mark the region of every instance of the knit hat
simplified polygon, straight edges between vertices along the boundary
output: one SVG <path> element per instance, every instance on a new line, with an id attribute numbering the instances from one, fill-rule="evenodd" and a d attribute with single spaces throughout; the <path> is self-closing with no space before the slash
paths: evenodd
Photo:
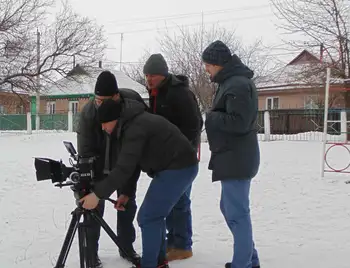
<path id="1" fill-rule="evenodd" d="M 231 51 L 230 50 L 222 41 L 218 40 L 212 43 L 203 51 L 202 55 L 202 59 L 204 63 L 211 64 L 221 66 L 223 66 L 232 59 Z"/>
<path id="2" fill-rule="evenodd" d="M 98 77 L 95 86 L 95 95 L 102 96 L 112 96 L 118 93 L 119 93 L 118 85 L 115 77 L 111 72 L 107 71 L 103 71 Z"/>
<path id="3" fill-rule="evenodd" d="M 121 102 L 110 99 L 107 99 L 102 102 L 102 104 L 98 107 L 97 111 L 98 119 L 101 124 L 113 121 L 119 119 L 121 114 L 122 108 Z"/>
<path id="4" fill-rule="evenodd" d="M 167 76 L 169 71 L 168 68 L 167 64 L 164 58 L 161 54 L 152 54 L 146 62 L 143 69 L 144 74 L 153 75 L 162 75 Z"/>

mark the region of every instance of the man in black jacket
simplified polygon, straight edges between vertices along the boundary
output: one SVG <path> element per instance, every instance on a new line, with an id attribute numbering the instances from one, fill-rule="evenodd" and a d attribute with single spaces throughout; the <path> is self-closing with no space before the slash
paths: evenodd
<path id="1" fill-rule="evenodd" d="M 96 184 L 93 192 L 81 199 L 84 209 L 94 209 L 98 204 L 98 200 L 108 198 L 115 189 L 125 188 L 136 167 L 140 166 L 142 171 L 150 174 L 154 178 L 151 182 L 139 211 L 137 219 L 142 233 L 142 241 L 143 251 L 140 268 L 168 267 L 165 258 L 165 219 L 173 207 L 192 183 L 198 172 L 198 161 L 196 152 L 186 137 L 182 134 L 178 128 L 163 117 L 145 112 L 141 103 L 128 99 L 124 99 L 117 103 L 111 100 L 104 101 L 98 109 L 98 116 L 104 130 L 111 135 L 111 138 L 117 140 L 118 159 L 116 165 L 106 179 Z M 125 196 L 120 196 L 116 205 L 117 209 L 123 209 L 122 205 L 126 205 L 129 199 Z"/>
<path id="2" fill-rule="evenodd" d="M 211 110 L 207 113 L 205 123 L 209 146 L 212 153 L 208 168 L 213 171 L 212 176 L 212 181 L 221 181 L 222 188 L 220 206 L 223 215 L 234 237 L 234 256 L 232 262 L 226 263 L 225 268 L 260 268 L 258 254 L 253 242 L 252 227 L 250 215 L 249 198 L 251 181 L 257 174 L 260 163 L 260 153 L 256 130 L 256 122 L 258 107 L 257 91 L 253 81 L 253 71 L 246 67 L 236 55 L 232 55 L 228 47 L 220 41 L 215 41 L 204 50 L 202 57 L 211 80 L 219 85 L 215 95 Z"/>
<path id="3" fill-rule="evenodd" d="M 161 54 L 153 54 L 146 62 L 143 69 L 147 81 L 150 98 L 150 112 L 162 116 L 178 127 L 182 133 L 186 136 L 196 150 L 200 145 L 201 130 L 203 125 L 203 121 L 199 107 L 195 96 L 189 88 L 188 78 L 186 76 L 169 74 L 167 63 Z M 192 256 L 192 227 L 191 204 L 190 196 L 192 187 L 190 186 L 170 213 L 166 220 L 168 233 L 167 236 L 167 257 L 169 261 L 188 258 Z"/>
<path id="4" fill-rule="evenodd" d="M 90 100 L 84 107 L 81 113 L 79 121 L 79 127 L 77 133 L 78 154 L 84 156 L 98 156 L 101 170 L 102 177 L 107 176 L 116 161 L 116 156 L 112 155 L 110 148 L 116 147 L 115 141 L 110 141 L 109 136 L 104 133 L 100 124 L 97 119 L 97 107 L 106 100 L 109 99 L 116 101 L 127 98 L 134 99 L 143 104 L 145 110 L 147 107 L 140 95 L 135 91 L 128 89 L 119 89 L 114 75 L 108 71 L 103 71 L 97 79 L 95 87 L 95 96 L 94 100 Z M 129 255 L 125 256 L 120 250 L 120 256 L 131 261 L 129 257 L 136 258 L 140 258 L 136 253 L 133 247 L 133 244 L 136 238 L 133 223 L 137 209 L 136 200 L 136 184 L 140 174 L 140 170 L 138 167 L 133 174 L 133 183 L 129 184 L 126 188 L 117 190 L 118 197 L 122 194 L 127 194 L 130 198 L 126 210 L 117 212 L 117 233 L 123 247 Z M 91 222 L 87 219 L 91 227 L 89 231 L 89 241 L 92 241 L 96 257 L 95 267 L 103 267 L 98 256 L 98 243 L 100 235 L 100 226 L 94 221 Z M 97 209 L 103 217 L 105 203 L 102 199 Z"/>

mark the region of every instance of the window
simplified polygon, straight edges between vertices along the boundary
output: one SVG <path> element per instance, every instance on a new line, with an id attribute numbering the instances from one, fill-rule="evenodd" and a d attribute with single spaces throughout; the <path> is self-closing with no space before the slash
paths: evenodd
<path id="1" fill-rule="evenodd" d="M 318 109 L 319 107 L 319 103 L 318 96 L 316 95 L 308 95 L 310 96 L 305 96 L 304 99 L 304 109 Z"/>
<path id="2" fill-rule="evenodd" d="M 6 113 L 5 108 L 3 105 L 0 105 L 0 114 L 5 114 Z"/>
<path id="3" fill-rule="evenodd" d="M 24 106 L 22 105 L 17 105 L 16 108 L 16 114 L 24 114 Z"/>
<path id="4" fill-rule="evenodd" d="M 279 97 L 269 97 L 267 98 L 266 99 L 266 109 L 269 110 L 275 109 L 279 109 Z"/>
<path id="5" fill-rule="evenodd" d="M 56 103 L 54 102 L 48 102 L 47 105 L 47 114 L 55 114 L 56 108 Z"/>
<path id="6" fill-rule="evenodd" d="M 73 114 L 76 114 L 78 111 L 78 101 L 73 101 L 69 102 L 69 111 L 72 111 Z"/>

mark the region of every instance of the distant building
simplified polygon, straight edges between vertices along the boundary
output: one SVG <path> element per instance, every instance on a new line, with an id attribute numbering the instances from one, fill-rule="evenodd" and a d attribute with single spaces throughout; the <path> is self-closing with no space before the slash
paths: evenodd
<path id="1" fill-rule="evenodd" d="M 0 89 L 0 115 L 3 114 L 24 114 L 29 111 L 30 105 L 29 95 L 25 93 L 15 93 L 11 91 L 3 90 Z"/>
<path id="2" fill-rule="evenodd" d="M 68 111 L 72 111 L 74 114 L 80 112 L 82 108 L 88 101 L 88 100 L 94 96 L 94 89 L 97 77 L 101 72 L 105 70 L 100 62 L 98 67 L 84 67 L 77 65 L 68 73 L 67 77 L 61 79 L 53 86 L 49 88 L 45 88 L 40 95 L 40 114 L 67 114 Z M 117 80 L 119 88 L 125 88 L 132 89 L 138 92 L 144 99 L 148 99 L 148 94 L 145 87 L 132 79 L 122 72 L 114 70 L 108 69 L 110 71 L 114 74 Z M 32 114 L 36 114 L 36 99 L 35 95 L 31 95 L 31 110 Z"/>
<path id="3" fill-rule="evenodd" d="M 326 72 L 326 65 L 317 57 L 305 49 L 296 57 L 284 67 L 269 75 L 258 79 L 257 84 L 259 96 L 259 110 L 286 109 L 315 109 L 324 107 L 324 100 Z M 335 108 L 341 108 L 345 106 L 344 99 L 341 92 L 347 90 L 343 82 L 335 83 L 331 84 L 330 93 L 330 101 L 329 106 Z"/>

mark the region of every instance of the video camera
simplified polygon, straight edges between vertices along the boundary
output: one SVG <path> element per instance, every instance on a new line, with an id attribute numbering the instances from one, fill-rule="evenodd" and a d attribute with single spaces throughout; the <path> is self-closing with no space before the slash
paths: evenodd
<path id="1" fill-rule="evenodd" d="M 82 157 L 78 155 L 72 143 L 67 141 L 63 141 L 65 147 L 70 154 L 71 158 L 69 160 L 71 167 L 67 167 L 62 161 L 63 160 L 58 161 L 47 158 L 35 158 L 35 163 L 36 175 L 37 181 L 51 180 L 53 184 L 57 187 L 71 186 L 71 188 L 75 194 L 76 199 L 79 199 L 90 193 L 93 187 L 94 182 L 96 175 L 96 157 Z M 68 178 L 70 181 L 65 182 Z"/>

